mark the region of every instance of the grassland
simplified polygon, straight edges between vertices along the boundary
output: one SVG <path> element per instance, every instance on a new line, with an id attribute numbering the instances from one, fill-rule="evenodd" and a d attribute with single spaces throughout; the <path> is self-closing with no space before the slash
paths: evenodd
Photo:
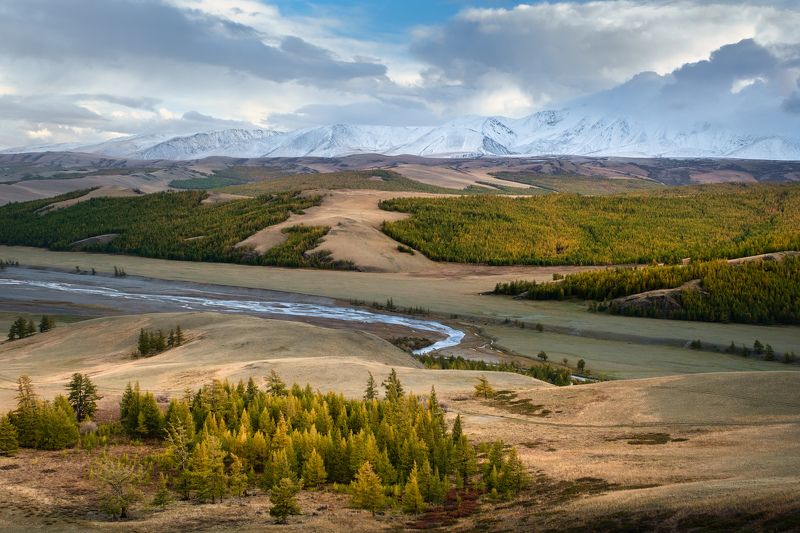
<path id="1" fill-rule="evenodd" d="M 732 258 L 800 248 L 800 186 L 737 185 L 676 188 L 655 193 L 592 197 L 573 195 L 549 195 L 524 198 L 510 198 L 499 196 L 391 200 L 380 203 L 383 209 L 411 213 L 411 218 L 385 224 L 383 228 L 386 234 L 435 260 L 499 265 L 522 264 L 540 265 L 559 264 L 611 264 L 660 262 L 675 263 L 686 257 L 697 259 Z"/>
<path id="2" fill-rule="evenodd" d="M 494 177 L 514 183 L 528 185 L 550 193 L 556 192 L 586 195 L 605 195 L 659 189 L 664 188 L 661 184 L 653 180 L 625 178 L 611 178 L 599 176 L 571 175 L 558 175 L 530 172 L 511 172 L 505 171 L 492 173 Z"/>
<path id="3" fill-rule="evenodd" d="M 687 349 L 690 342 L 699 338 L 706 345 L 724 348 L 731 344 L 752 346 L 755 339 L 771 344 L 778 353 L 797 349 L 800 344 L 800 328 L 793 326 L 766 326 L 683 321 L 679 322 L 587 312 L 585 303 L 576 301 L 546 301 L 516 300 L 479 294 L 492 289 L 496 283 L 524 279 L 549 280 L 554 272 L 565 274 L 576 271 L 577 267 L 484 267 L 464 265 L 444 265 L 432 271 L 411 274 L 400 272 L 372 273 L 274 268 L 267 269 L 246 265 L 179 262 L 128 256 L 75 252 L 55 252 L 42 249 L 0 246 L 0 258 L 19 260 L 22 265 L 72 270 L 78 264 L 84 271 L 94 267 L 100 272 L 112 272 L 115 265 L 124 268 L 128 274 L 162 279 L 269 289 L 336 298 L 346 303 L 352 300 L 385 302 L 390 297 L 399 307 L 423 307 L 446 318 L 456 316 L 456 324 L 462 320 L 480 324 L 498 324 L 505 319 L 526 324 L 526 328 L 504 327 L 492 333 L 497 343 L 534 359 L 540 349 L 549 352 L 554 349 L 538 342 L 551 334 L 559 334 L 562 343 L 575 342 L 575 348 L 550 357 L 557 362 L 566 355 L 574 366 L 576 357 L 584 358 L 591 370 L 619 377 L 657 376 L 713 370 L 715 360 L 720 361 L 719 370 L 760 369 L 790 369 L 798 366 L 765 361 L 751 362 L 741 357 Z M 535 324 L 543 324 L 545 337 L 534 329 Z M 469 355 L 462 351 L 451 351 L 455 355 Z M 612 342 L 607 346 L 599 341 L 595 347 L 594 340 Z"/>
<path id="4" fill-rule="evenodd" d="M 230 193 L 254 196 L 273 193 L 290 191 L 327 189 L 327 190 L 350 189 L 360 189 L 386 191 L 405 191 L 431 193 L 457 193 L 461 191 L 422 183 L 405 177 L 393 171 L 380 169 L 335 172 L 314 174 L 301 174 L 264 180 L 258 182 L 228 187 L 223 190 Z"/>

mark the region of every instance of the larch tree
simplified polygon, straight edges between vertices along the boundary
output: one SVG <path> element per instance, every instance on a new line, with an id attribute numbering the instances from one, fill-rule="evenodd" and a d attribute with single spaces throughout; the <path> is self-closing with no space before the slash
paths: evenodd
<path id="1" fill-rule="evenodd" d="M 296 498 L 296 495 L 300 488 L 291 478 L 281 478 L 273 487 L 270 492 L 270 501 L 272 505 L 269 511 L 270 515 L 276 518 L 276 522 L 284 524 L 287 522 L 288 516 L 302 514 Z"/>
<path id="2" fill-rule="evenodd" d="M 91 466 L 90 477 L 100 483 L 102 494 L 102 507 L 105 512 L 116 518 L 127 518 L 130 506 L 141 498 L 139 487 L 144 478 L 144 474 L 140 466 L 134 461 L 130 460 L 126 457 L 113 457 L 105 453 Z"/>
<path id="3" fill-rule="evenodd" d="M 369 400 L 377 399 L 378 395 L 376 382 L 371 372 L 368 372 L 368 376 L 367 385 L 365 390 L 364 399 Z"/>
<path id="4" fill-rule="evenodd" d="M 327 480 L 327 474 L 322 456 L 317 451 L 315 447 L 311 452 L 303 467 L 303 477 L 304 485 L 312 489 L 316 488 Z"/>
<path id="5" fill-rule="evenodd" d="M 16 454 L 19 447 L 19 443 L 15 426 L 11 423 L 8 417 L 5 416 L 0 419 L 0 456 L 11 456 Z"/>
<path id="6" fill-rule="evenodd" d="M 81 422 L 86 419 L 91 419 L 94 415 L 97 409 L 97 401 L 103 398 L 97 392 L 97 388 L 87 374 L 74 373 L 70 381 L 67 386 L 69 402 L 74 410 L 77 421 Z"/>
<path id="7" fill-rule="evenodd" d="M 425 503 L 419 488 L 418 479 L 418 474 L 416 462 L 414 464 L 404 488 L 402 499 L 403 510 L 408 513 L 417 514 L 423 511 L 425 507 Z"/>
<path id="8" fill-rule="evenodd" d="M 491 385 L 486 377 L 482 375 L 478 379 L 478 383 L 474 387 L 476 396 L 481 398 L 488 399 L 494 397 L 495 392 Z"/>
<path id="9" fill-rule="evenodd" d="M 271 394 L 275 396 L 284 396 L 288 395 L 288 390 L 285 384 L 276 371 L 272 369 L 269 375 L 265 378 L 267 383 L 267 391 Z"/>
<path id="10" fill-rule="evenodd" d="M 356 507 L 368 510 L 374 515 L 377 511 L 384 509 L 386 504 L 384 490 L 380 477 L 375 473 L 371 464 L 367 461 L 362 464 L 351 484 L 352 504 Z"/>
<path id="11" fill-rule="evenodd" d="M 396 369 L 392 368 L 389 376 L 383 383 L 385 390 L 385 395 L 386 399 L 393 402 L 398 400 L 403 396 L 404 392 L 402 385 L 397 375 Z"/>

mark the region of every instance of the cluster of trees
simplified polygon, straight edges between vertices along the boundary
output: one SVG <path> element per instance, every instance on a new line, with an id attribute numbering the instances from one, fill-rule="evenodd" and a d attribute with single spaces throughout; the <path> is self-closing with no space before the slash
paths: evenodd
<path id="1" fill-rule="evenodd" d="M 11 341 L 31 336 L 37 332 L 37 328 L 32 319 L 26 319 L 20 316 L 13 321 L 10 327 L 6 338 Z M 43 333 L 55 328 L 55 319 L 49 315 L 43 315 L 38 326 L 38 332 Z"/>
<path id="2" fill-rule="evenodd" d="M 383 383 L 384 398 L 379 398 L 379 387 L 370 373 L 364 399 L 346 399 L 340 394 L 315 392 L 309 387 L 287 386 L 273 370 L 263 390 L 251 378 L 246 384 L 215 381 L 180 399 L 172 400 L 164 412 L 151 392 L 142 392 L 137 384 L 127 386 L 120 403 L 120 431 L 134 439 L 162 440 L 164 449 L 146 462 L 104 451 L 91 466 L 90 476 L 103 488 L 103 508 L 113 516 L 127 517 L 129 507 L 142 496 L 141 488 L 155 472 L 159 481 L 153 505 L 164 505 L 176 496 L 201 502 L 215 502 L 231 496 L 244 497 L 254 486 L 270 492 L 271 514 L 281 521 L 300 510 L 294 497 L 301 488 L 312 490 L 329 483 L 351 495 L 353 505 L 376 512 L 389 507 L 416 514 L 446 499 L 450 491 L 469 488 L 486 491 L 493 499 L 511 498 L 531 482 L 513 447 L 508 451 L 501 441 L 475 446 L 465 437 L 460 416 L 449 426 L 433 389 L 426 399 L 405 392 L 394 369 Z M 52 402 L 39 400 L 28 377 L 18 379 L 18 407 L 0 420 L 0 455 L 14 454 L 20 446 L 44 449 L 59 449 L 75 445 L 93 433 L 79 436 L 79 422 L 89 421 L 96 411 L 97 389 L 87 375 L 74 374 L 67 387 L 69 396 L 57 396 Z"/>
<path id="3" fill-rule="evenodd" d="M 557 385 L 563 386 L 572 384 L 571 373 L 569 368 L 555 366 L 548 364 L 536 365 L 528 367 L 522 367 L 513 362 L 507 362 L 491 363 L 480 360 L 465 359 L 461 356 L 445 356 L 428 354 L 414 356 L 429 369 L 493 371 L 512 372 L 528 376 Z M 582 368 L 585 369 L 585 362 Z"/>
<path id="4" fill-rule="evenodd" d="M 797 356 L 795 352 L 791 351 L 787 351 L 782 354 L 777 353 L 769 343 L 764 344 L 759 340 L 755 340 L 751 348 L 744 344 L 737 348 L 736 343 L 732 340 L 730 344 L 725 350 L 726 353 L 733 354 L 738 354 L 747 357 L 754 355 L 768 361 L 772 361 L 779 360 L 786 364 L 791 364 L 797 362 Z M 695 349 L 702 349 L 702 343 L 699 339 L 691 343 Z"/>
<path id="5" fill-rule="evenodd" d="M 96 411 L 96 403 L 100 398 L 94 385 L 88 376 L 77 373 L 72 376 L 67 386 L 68 396 L 58 395 L 52 401 L 42 400 L 36 395 L 31 379 L 25 375 L 18 379 L 17 408 L 0 420 L 0 455 L 11 455 L 20 447 L 34 448 L 48 450 L 57 450 L 75 446 L 79 439 L 79 422 L 90 419 Z"/>
<path id="6" fill-rule="evenodd" d="M 600 270 L 568 275 L 559 282 L 537 283 L 533 281 L 519 281 L 497 284 L 495 293 L 513 295 L 531 299 L 557 299 L 580 298 L 600 302 L 589 307 L 593 310 L 636 316 L 704 321 L 767 324 L 800 324 L 800 256 L 788 256 L 780 260 L 754 260 L 732 264 L 725 261 L 715 261 L 666 266 L 654 266 Z M 679 307 L 667 308 L 656 306 L 623 306 L 613 299 L 652 290 L 678 288 L 690 280 L 699 280 L 698 287 L 688 287 L 674 294 Z"/>
<path id="7" fill-rule="evenodd" d="M 94 251 L 128 254 L 166 259 L 290 266 L 336 266 L 324 255 L 307 257 L 303 254 L 316 245 L 329 228 L 299 226 L 287 229 L 288 241 L 263 255 L 235 245 L 265 227 L 282 222 L 293 212 L 298 212 L 319 203 L 320 197 L 308 197 L 292 192 L 274 194 L 213 204 L 202 204 L 207 195 L 205 191 L 166 192 L 124 198 L 94 198 L 59 210 L 46 210 L 47 205 L 83 195 L 88 191 L 79 191 L 48 199 L 9 204 L 0 208 L 0 243 L 44 247 L 55 250 L 70 250 L 74 242 L 100 235 L 117 235 L 108 241 L 83 244 L 82 249 Z M 124 274 L 124 270 L 117 269 L 117 275 Z"/>
<path id="8" fill-rule="evenodd" d="M 564 194 L 516 198 L 497 196 L 466 196 L 450 198 L 400 198 L 381 202 L 382 209 L 412 213 L 410 218 L 383 224 L 383 232 L 435 260 L 501 265 L 514 264 L 612 264 L 661 262 L 676 263 L 687 257 L 702 260 L 741 257 L 774 251 L 798 249 L 800 243 L 800 185 L 721 185 L 684 187 L 645 193 L 593 197 Z"/>
<path id="9" fill-rule="evenodd" d="M 166 336 L 162 330 L 149 331 L 142 328 L 138 338 L 136 356 L 145 357 L 155 355 L 171 348 L 181 346 L 185 341 L 181 326 L 178 325 L 174 328 L 169 330 L 169 332 Z"/>
<path id="10" fill-rule="evenodd" d="M 232 495 L 240 496 L 254 485 L 273 492 L 281 503 L 291 508 L 291 495 L 302 486 L 312 490 L 327 482 L 346 486 L 356 505 L 376 512 L 390 505 L 418 513 L 428 505 L 443 501 L 451 488 L 481 487 L 499 497 L 512 497 L 527 481 L 527 476 L 514 451 L 507 452 L 502 444 L 487 445 L 488 459 L 481 463 L 479 452 L 464 435 L 460 418 L 449 428 L 433 389 L 426 400 L 405 392 L 394 370 L 383 384 L 385 398 L 379 399 L 378 386 L 371 374 L 363 400 L 348 400 L 339 394 L 314 392 L 309 386 L 288 388 L 274 371 L 268 378 L 266 390 L 261 390 L 251 378 L 246 384 L 215 381 L 183 399 L 173 400 L 163 415 L 152 393 L 141 392 L 137 385 L 127 387 L 120 406 L 122 430 L 134 438 L 164 438 L 165 448 L 160 464 L 170 489 L 186 499 L 214 502 Z"/>

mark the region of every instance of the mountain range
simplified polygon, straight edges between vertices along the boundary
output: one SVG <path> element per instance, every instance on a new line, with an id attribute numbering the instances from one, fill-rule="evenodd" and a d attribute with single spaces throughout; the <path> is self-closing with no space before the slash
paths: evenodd
<path id="1" fill-rule="evenodd" d="M 368 153 L 433 157 L 531 156 L 554 155 L 695 158 L 728 158 L 782 160 L 800 160 L 800 118 L 763 110 L 755 105 L 753 95 L 764 89 L 756 84 L 738 93 L 726 93 L 713 103 L 674 96 L 670 78 L 646 72 L 617 87 L 570 102 L 560 109 L 539 112 L 520 118 L 469 116 L 434 126 L 413 127 L 337 124 L 286 131 L 255 128 L 237 128 L 176 134 L 161 133 L 123 137 L 99 143 L 28 146 L 4 150 L 8 153 L 52 151 L 67 151 L 142 160 L 190 160 L 213 156 L 246 157 L 336 157 Z"/>

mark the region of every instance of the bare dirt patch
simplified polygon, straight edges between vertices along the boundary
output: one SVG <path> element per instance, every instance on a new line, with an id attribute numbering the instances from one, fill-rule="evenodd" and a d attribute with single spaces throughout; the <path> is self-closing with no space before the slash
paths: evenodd
<path id="1" fill-rule="evenodd" d="M 383 221 L 395 221 L 409 216 L 403 213 L 383 211 L 377 206 L 381 200 L 400 197 L 432 196 L 428 194 L 359 190 L 323 191 L 324 196 L 320 205 L 307 209 L 301 214 L 292 214 L 286 221 L 266 228 L 249 237 L 236 246 L 252 246 L 256 252 L 263 253 L 286 240 L 286 234 L 281 232 L 286 228 L 300 224 L 311 226 L 328 226 L 330 230 L 318 247 L 310 252 L 330 251 L 334 260 L 353 261 L 359 269 L 369 271 L 417 271 L 435 268 L 435 264 L 419 253 L 412 255 L 398 251 L 398 243 L 381 232 L 380 227 Z"/>
<path id="2" fill-rule="evenodd" d="M 512 183 L 494 177 L 491 172 L 504 170 L 500 167 L 470 167 L 458 168 L 454 166 L 434 166 L 414 164 L 400 164 L 392 169 L 409 178 L 426 184 L 457 189 L 465 189 L 470 186 L 476 186 L 491 190 L 493 185 L 504 188 L 516 186 Z M 518 185 L 519 189 L 526 189 L 528 186 Z"/>

